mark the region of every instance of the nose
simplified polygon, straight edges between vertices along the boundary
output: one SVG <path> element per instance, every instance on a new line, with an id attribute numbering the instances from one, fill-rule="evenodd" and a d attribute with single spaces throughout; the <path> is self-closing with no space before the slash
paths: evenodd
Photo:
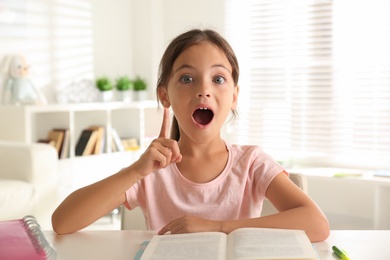
<path id="1" fill-rule="evenodd" d="M 198 90 L 197 96 L 198 98 L 202 98 L 211 97 L 211 90 L 209 85 L 203 81 L 204 82 L 201 82 L 199 87 Z"/>

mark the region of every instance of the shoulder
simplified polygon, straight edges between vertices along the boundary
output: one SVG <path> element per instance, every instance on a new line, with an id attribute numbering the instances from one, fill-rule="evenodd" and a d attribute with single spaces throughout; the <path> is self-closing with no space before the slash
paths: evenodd
<path id="1" fill-rule="evenodd" d="M 274 171 L 278 173 L 284 170 L 270 155 L 263 151 L 261 147 L 254 145 L 242 145 L 228 144 L 227 142 L 227 148 L 229 149 L 231 156 L 232 164 L 238 167 L 242 167 L 245 165 L 251 171 L 262 171 L 260 172 Z"/>
<path id="2" fill-rule="evenodd" d="M 270 158 L 270 156 L 266 153 L 265 153 L 261 147 L 254 145 L 242 145 L 232 144 L 226 143 L 226 145 L 231 154 L 236 160 L 247 159 L 253 159 Z"/>

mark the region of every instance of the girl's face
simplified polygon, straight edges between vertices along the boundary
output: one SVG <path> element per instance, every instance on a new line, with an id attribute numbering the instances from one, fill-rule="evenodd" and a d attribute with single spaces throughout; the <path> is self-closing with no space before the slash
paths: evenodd
<path id="1" fill-rule="evenodd" d="M 220 130 L 231 110 L 235 109 L 238 95 L 238 87 L 234 87 L 234 82 L 232 76 L 232 68 L 225 54 L 217 47 L 208 41 L 203 43 L 192 45 L 179 55 L 174 64 L 168 85 L 159 88 L 159 97 L 164 107 L 170 107 L 171 105 L 180 127 L 181 138 L 187 137 L 196 143 L 207 143 L 221 133 Z"/>

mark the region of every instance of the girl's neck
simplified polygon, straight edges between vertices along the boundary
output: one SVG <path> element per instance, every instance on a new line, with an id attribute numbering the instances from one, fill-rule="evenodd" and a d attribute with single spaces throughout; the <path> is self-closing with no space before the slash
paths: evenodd
<path id="1" fill-rule="evenodd" d="M 191 141 L 191 140 L 187 138 L 182 136 L 179 141 L 178 143 L 180 148 L 180 151 L 183 156 L 189 156 L 194 157 L 211 155 L 215 153 L 218 153 L 222 151 L 227 149 L 224 140 L 219 136 L 206 143 L 195 143 Z"/>
<path id="2" fill-rule="evenodd" d="M 225 143 L 219 136 L 206 144 L 195 144 L 182 139 L 179 142 L 180 150 L 183 157 L 180 163 L 176 164 L 183 177 L 192 182 L 197 183 L 207 183 L 218 177 L 223 171 L 228 160 L 228 151 Z"/>

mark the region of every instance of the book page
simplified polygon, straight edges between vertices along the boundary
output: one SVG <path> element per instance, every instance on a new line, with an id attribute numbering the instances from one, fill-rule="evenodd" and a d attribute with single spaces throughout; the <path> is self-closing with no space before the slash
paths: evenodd
<path id="1" fill-rule="evenodd" d="M 150 260 L 154 259 L 163 260 L 181 259 L 192 260 L 198 259 L 207 260 L 226 260 L 226 249 L 227 237 L 224 233 L 212 232 L 203 232 L 201 233 L 182 234 L 174 235 L 155 235 L 148 245 L 141 258 L 141 260 Z"/>
<path id="2" fill-rule="evenodd" d="M 298 230 L 272 229 L 252 228 L 242 228 L 230 233 L 228 240 L 228 252 L 229 260 L 248 259 L 318 259 L 310 241 L 304 231 Z"/>

